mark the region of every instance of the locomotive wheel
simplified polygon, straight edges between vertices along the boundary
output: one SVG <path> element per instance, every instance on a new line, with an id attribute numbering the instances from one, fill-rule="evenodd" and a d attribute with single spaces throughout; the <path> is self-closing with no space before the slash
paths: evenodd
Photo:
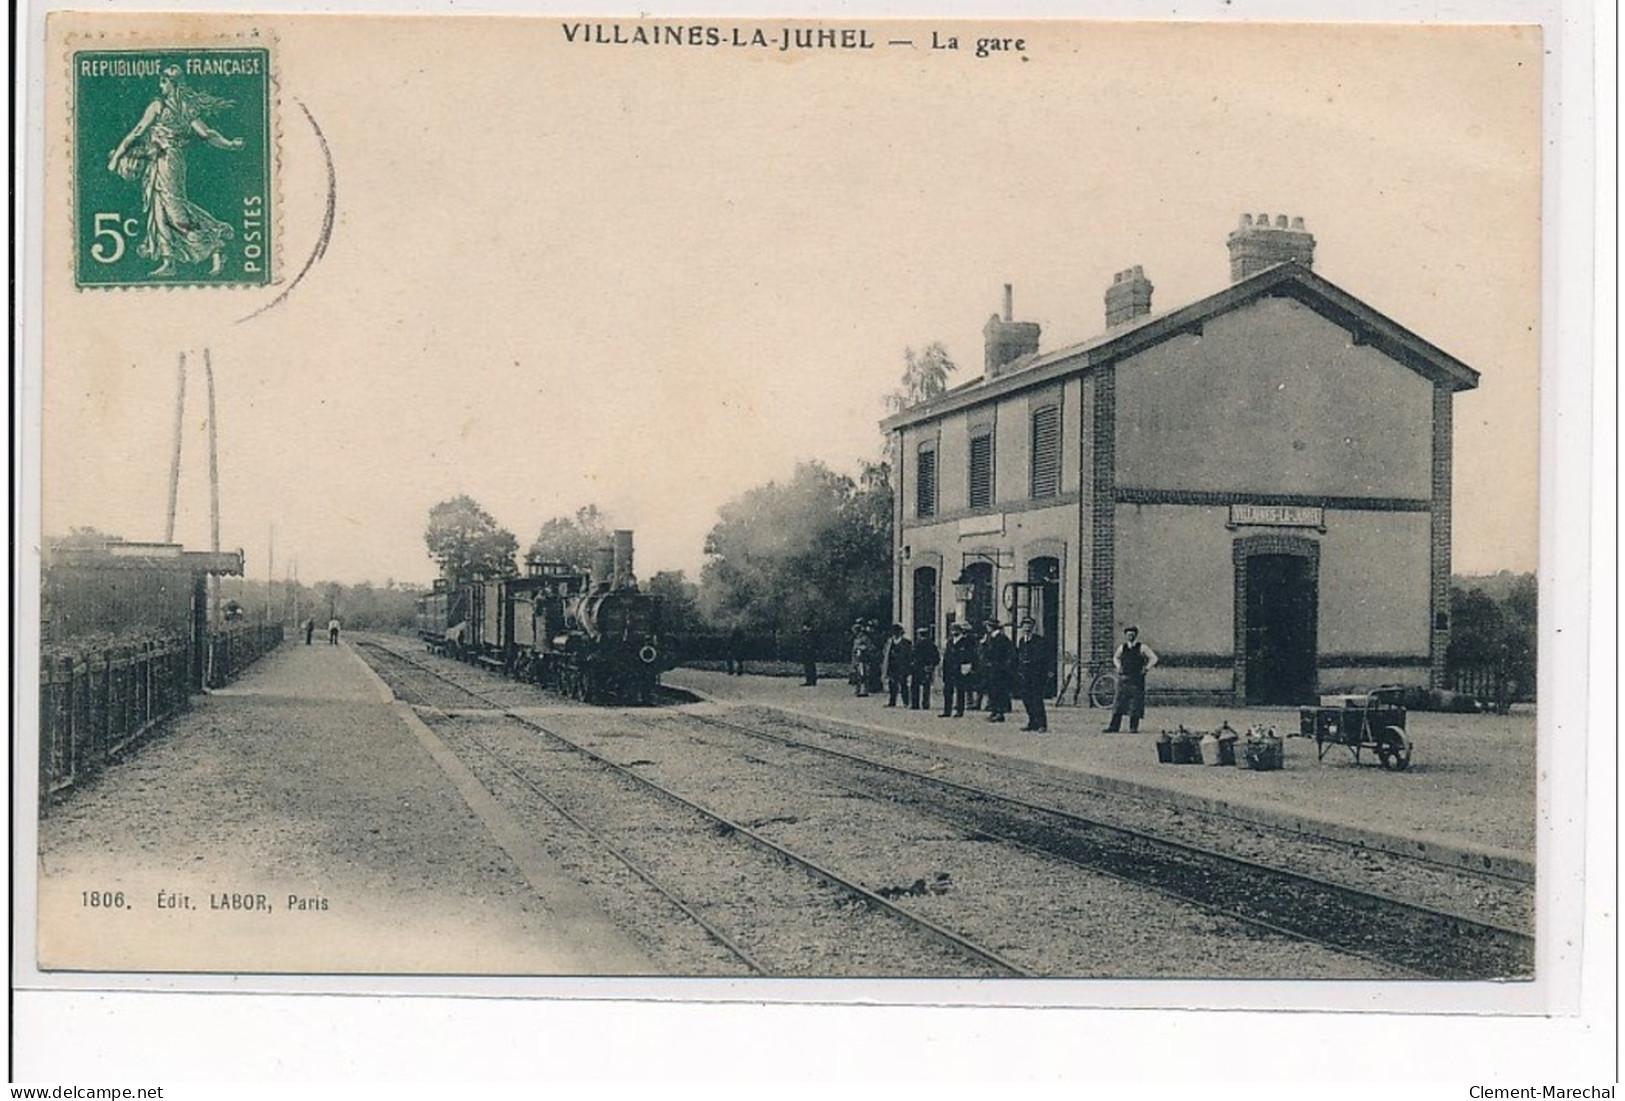
<path id="1" fill-rule="evenodd" d="M 1377 753 L 1382 767 L 1389 770 L 1402 771 L 1408 768 L 1411 761 L 1412 745 L 1405 739 L 1403 731 L 1397 727 L 1388 727 L 1378 737 Z"/>
<path id="2" fill-rule="evenodd" d="M 1118 675 L 1113 672 L 1102 672 L 1094 677 L 1090 684 L 1088 696 L 1091 705 L 1098 708 L 1109 708 L 1114 705 L 1118 684 Z"/>

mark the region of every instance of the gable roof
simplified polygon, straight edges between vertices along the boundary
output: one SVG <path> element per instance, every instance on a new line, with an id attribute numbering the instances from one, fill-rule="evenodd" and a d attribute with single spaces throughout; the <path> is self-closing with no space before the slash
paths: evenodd
<path id="1" fill-rule="evenodd" d="M 1480 373 L 1295 261 L 1269 267 L 1191 304 L 1166 313 L 1145 315 L 1083 342 L 1015 361 L 994 378 L 980 377 L 951 390 L 934 400 L 896 413 L 880 422 L 887 432 L 1115 362 L 1178 335 L 1198 330 L 1207 320 L 1265 297 L 1292 297 L 1350 332 L 1356 344 L 1369 345 L 1436 384 L 1457 392 L 1477 387 Z"/>

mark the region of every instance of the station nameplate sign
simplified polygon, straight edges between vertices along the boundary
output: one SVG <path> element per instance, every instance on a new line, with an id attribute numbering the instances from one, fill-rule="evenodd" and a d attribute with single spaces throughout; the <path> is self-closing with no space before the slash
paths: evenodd
<path id="1" fill-rule="evenodd" d="M 1324 509 L 1320 507 L 1247 504 L 1231 504 L 1230 509 L 1229 526 L 1268 526 L 1324 528 Z"/>
<path id="2" fill-rule="evenodd" d="M 973 536 L 1002 535 L 1005 529 L 1005 515 L 1000 513 L 962 519 L 959 523 L 958 534 L 961 538 Z"/>

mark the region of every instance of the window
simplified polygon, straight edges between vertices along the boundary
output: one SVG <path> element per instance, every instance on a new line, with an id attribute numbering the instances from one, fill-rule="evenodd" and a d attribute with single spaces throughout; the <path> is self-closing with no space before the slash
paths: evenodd
<path id="1" fill-rule="evenodd" d="M 1053 497 L 1059 492 L 1060 472 L 1060 432 L 1058 407 L 1052 405 L 1037 409 L 1032 414 L 1031 455 L 1031 497 L 1036 498 Z"/>
<path id="2" fill-rule="evenodd" d="M 936 514 L 937 487 L 936 464 L 936 452 L 933 446 L 927 445 L 920 448 L 917 458 L 916 471 L 916 514 L 920 517 L 930 517 Z"/>
<path id="3" fill-rule="evenodd" d="M 933 567 L 919 567 L 914 572 L 913 605 L 913 627 L 917 631 L 921 628 L 930 628 L 934 639 L 937 616 L 937 570 Z"/>
<path id="4" fill-rule="evenodd" d="M 984 433 L 972 437 L 970 441 L 969 484 L 969 495 L 968 504 L 971 509 L 983 509 L 991 507 L 993 499 L 993 437 L 991 433 Z"/>
<path id="5" fill-rule="evenodd" d="M 990 562 L 977 562 L 964 566 L 962 577 L 973 586 L 971 598 L 966 605 L 966 622 L 973 626 L 980 626 L 995 616 L 994 569 Z"/>

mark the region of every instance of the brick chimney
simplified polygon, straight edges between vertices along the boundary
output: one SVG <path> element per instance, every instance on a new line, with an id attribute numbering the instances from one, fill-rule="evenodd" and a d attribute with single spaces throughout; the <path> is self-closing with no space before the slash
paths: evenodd
<path id="1" fill-rule="evenodd" d="M 985 352 L 985 376 L 990 379 L 996 377 L 1012 362 L 1023 356 L 1038 353 L 1041 327 L 1037 322 L 1013 322 L 1013 292 L 1010 283 L 1004 287 L 1004 314 L 1002 319 L 996 314 L 991 316 L 984 328 Z"/>
<path id="2" fill-rule="evenodd" d="M 1292 260 L 1312 270 L 1315 239 L 1306 231 L 1303 217 L 1290 218 L 1277 214 L 1273 228 L 1268 214 L 1251 215 L 1242 213 L 1239 227 L 1228 236 L 1228 244 L 1231 260 L 1231 277 L 1233 282 L 1238 282 L 1269 267 Z"/>
<path id="3" fill-rule="evenodd" d="M 1153 285 L 1145 276 L 1141 266 L 1137 265 L 1132 268 L 1117 272 L 1105 293 L 1106 321 L 1108 329 L 1150 313 Z"/>

